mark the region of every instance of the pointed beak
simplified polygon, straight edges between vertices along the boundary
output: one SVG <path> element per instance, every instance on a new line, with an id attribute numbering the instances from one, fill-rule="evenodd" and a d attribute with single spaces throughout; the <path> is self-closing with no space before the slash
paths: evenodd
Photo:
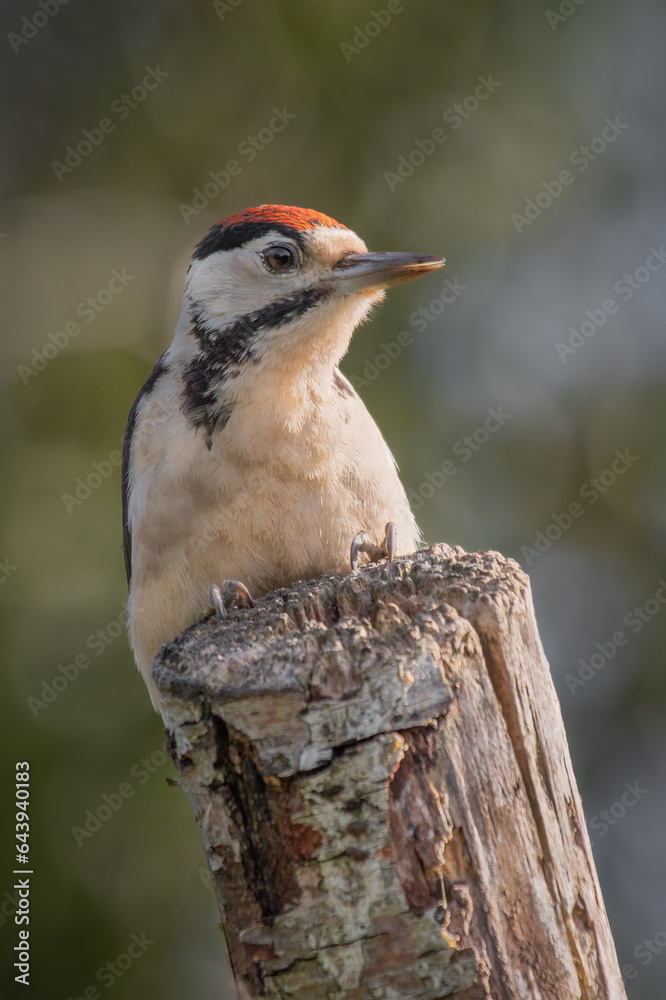
<path id="1" fill-rule="evenodd" d="M 379 252 L 377 253 L 347 253 L 334 266 L 334 273 L 338 280 L 340 291 L 345 295 L 365 289 L 382 289 L 412 280 L 438 269 L 446 264 L 443 257 L 406 253 Z"/>

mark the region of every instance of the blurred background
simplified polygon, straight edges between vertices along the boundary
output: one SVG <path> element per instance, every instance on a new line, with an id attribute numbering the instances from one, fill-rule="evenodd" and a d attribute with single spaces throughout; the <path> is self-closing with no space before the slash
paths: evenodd
<path id="1" fill-rule="evenodd" d="M 452 0 L 445 4 L 288 0 L 39 1 L 2 3 L 2 205 L 0 212 L 2 427 L 0 626 L 5 663 L 0 700 L 3 836 L 9 838 L 15 760 L 29 759 L 32 776 L 32 997 L 78 998 L 94 987 L 131 1000 L 232 997 L 199 835 L 186 796 L 165 782 L 174 772 L 162 751 L 164 731 L 134 667 L 121 624 L 126 591 L 121 549 L 119 449 L 129 406 L 173 332 L 192 245 L 220 218 L 251 205 L 274 202 L 317 208 L 355 229 L 371 248 L 445 254 L 448 267 L 435 277 L 394 290 L 371 323 L 358 331 L 343 366 L 387 436 L 427 541 L 502 550 L 530 572 L 540 628 L 561 701 L 606 902 L 630 999 L 662 1000 L 666 981 L 666 672 L 664 668 L 666 577 L 666 335 L 665 331 L 666 139 L 663 124 L 665 8 L 661 0 L 541 3 Z M 22 995 L 10 972 L 15 935 L 11 837 L 2 856 L 0 927 L 3 996 Z M 123 960 L 134 934 L 136 959 Z"/>

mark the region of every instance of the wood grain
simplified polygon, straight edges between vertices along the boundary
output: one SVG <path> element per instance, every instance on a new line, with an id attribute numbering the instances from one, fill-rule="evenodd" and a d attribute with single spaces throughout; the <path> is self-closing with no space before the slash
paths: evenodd
<path id="1" fill-rule="evenodd" d="M 493 552 L 469 554 L 440 544 L 386 565 L 365 566 L 348 576 L 327 576 L 272 593 L 251 610 L 232 612 L 225 624 L 210 620 L 193 626 L 160 652 L 151 672 L 162 694 L 169 745 L 202 833 L 240 999 L 267 997 L 295 1000 L 436 1000 L 447 997 L 469 1000 L 623 1000 L 625 994 L 594 865 L 557 699 L 538 635 L 528 580 L 517 564 Z"/>

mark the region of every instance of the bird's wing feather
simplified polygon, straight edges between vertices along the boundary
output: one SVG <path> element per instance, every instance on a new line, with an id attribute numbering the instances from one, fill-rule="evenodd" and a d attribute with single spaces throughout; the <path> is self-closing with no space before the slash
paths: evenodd
<path id="1" fill-rule="evenodd" d="M 128 587 L 131 580 L 131 567 L 132 539 L 129 521 L 129 505 L 132 440 L 135 432 L 139 407 L 144 398 L 151 392 L 160 376 L 168 369 L 165 363 L 165 355 L 161 356 L 149 377 L 141 389 L 131 408 L 124 437 L 122 460 L 122 509 L 123 531 L 123 545 L 124 557 Z"/>

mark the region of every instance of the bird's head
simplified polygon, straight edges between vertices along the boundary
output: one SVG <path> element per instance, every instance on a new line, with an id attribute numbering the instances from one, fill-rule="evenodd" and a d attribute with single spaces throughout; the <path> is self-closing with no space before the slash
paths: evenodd
<path id="1" fill-rule="evenodd" d="M 242 360 L 264 361 L 288 371 L 336 364 L 346 350 L 353 330 L 390 286 L 409 281 L 444 265 L 443 258 L 407 253 L 372 253 L 354 232 L 325 215 L 312 210 L 276 205 L 264 205 L 230 216 L 212 227 L 195 249 L 187 277 L 186 300 L 190 315 L 190 328 L 203 347 L 230 374 Z"/>

